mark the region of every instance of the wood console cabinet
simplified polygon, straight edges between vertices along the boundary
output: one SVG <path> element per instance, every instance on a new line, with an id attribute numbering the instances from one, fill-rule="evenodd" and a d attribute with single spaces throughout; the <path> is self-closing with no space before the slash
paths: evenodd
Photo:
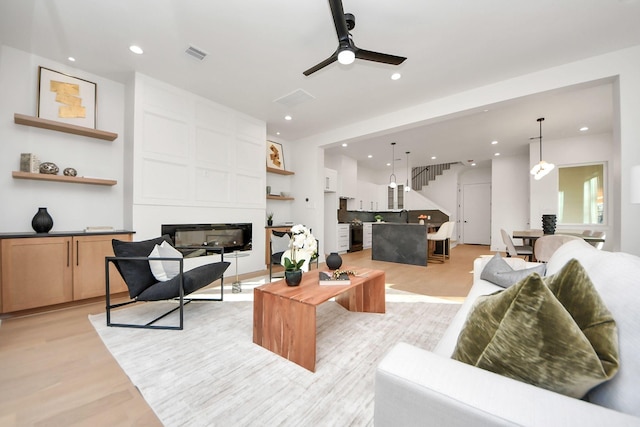
<path id="1" fill-rule="evenodd" d="M 131 241 L 132 232 L 124 232 L 120 234 L 110 234 L 54 235 L 43 237 L 2 237 L 0 244 L 0 312 L 5 313 L 80 300 L 105 295 L 105 257 L 113 255 L 111 240 L 115 239 Z M 111 286 L 112 294 L 127 291 L 126 286 L 115 269 L 111 273 Z"/>

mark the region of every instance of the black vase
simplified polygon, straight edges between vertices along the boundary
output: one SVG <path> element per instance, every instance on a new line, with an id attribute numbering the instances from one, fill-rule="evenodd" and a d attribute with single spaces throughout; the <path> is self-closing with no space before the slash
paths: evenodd
<path id="1" fill-rule="evenodd" d="M 555 233 L 556 225 L 556 219 L 557 221 L 556 215 L 550 214 L 546 215 L 542 215 L 542 224 L 543 232 L 545 235 L 549 234 L 553 234 Z"/>
<path id="2" fill-rule="evenodd" d="M 300 284 L 302 277 L 302 270 L 288 270 L 286 271 L 285 272 L 285 282 L 286 282 L 288 286 L 297 286 Z"/>
<path id="3" fill-rule="evenodd" d="M 332 252 L 326 259 L 326 263 L 327 267 L 331 270 L 337 270 L 342 264 L 342 259 L 340 255 L 336 252 Z"/>
<path id="4" fill-rule="evenodd" d="M 36 233 L 48 233 L 52 229 L 53 225 L 53 219 L 49 214 L 46 207 L 40 207 L 35 215 L 32 220 L 32 226 Z"/>

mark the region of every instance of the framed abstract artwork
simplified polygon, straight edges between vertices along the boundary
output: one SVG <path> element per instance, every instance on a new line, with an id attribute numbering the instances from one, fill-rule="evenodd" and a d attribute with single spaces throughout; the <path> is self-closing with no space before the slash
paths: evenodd
<path id="1" fill-rule="evenodd" d="M 267 141 L 266 152 L 266 157 L 267 161 L 266 163 L 267 167 L 281 170 L 285 170 L 283 150 L 282 144 L 270 141 Z"/>
<path id="2" fill-rule="evenodd" d="M 86 80 L 71 76 L 40 66 L 39 68 L 37 114 L 39 118 L 47 119 L 95 129 L 96 123 L 97 84 Z"/>

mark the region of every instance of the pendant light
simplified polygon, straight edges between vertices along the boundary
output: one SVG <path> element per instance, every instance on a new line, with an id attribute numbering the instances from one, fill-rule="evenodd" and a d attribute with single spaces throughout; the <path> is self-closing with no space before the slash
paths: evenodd
<path id="1" fill-rule="evenodd" d="M 546 175 L 555 168 L 555 164 L 544 162 L 542 155 L 542 122 L 546 119 L 542 118 L 538 118 L 537 121 L 539 122 L 540 132 L 538 139 L 540 144 L 540 162 L 533 167 L 530 172 L 534 177 L 535 180 L 539 180 Z"/>
<path id="2" fill-rule="evenodd" d="M 410 192 L 411 190 L 409 179 L 410 172 L 409 165 L 409 156 L 410 152 L 408 151 L 406 152 L 407 158 L 407 173 L 406 186 L 405 184 L 404 191 L 406 192 Z"/>
<path id="3" fill-rule="evenodd" d="M 394 162 L 395 164 L 395 147 L 396 143 L 392 142 L 391 144 L 392 148 L 392 159 L 391 163 L 392 167 L 392 173 L 390 176 L 389 185 L 388 183 L 389 188 L 396 188 L 397 184 L 396 182 L 395 169 Z"/>

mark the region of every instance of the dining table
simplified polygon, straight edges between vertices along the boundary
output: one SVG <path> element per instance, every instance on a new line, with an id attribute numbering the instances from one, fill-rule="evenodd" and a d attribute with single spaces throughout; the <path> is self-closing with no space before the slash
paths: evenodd
<path id="1" fill-rule="evenodd" d="M 535 246 L 535 241 L 539 238 L 545 235 L 542 229 L 531 229 L 527 230 L 513 231 L 512 238 L 516 238 L 523 239 L 526 245 Z M 557 231 L 553 234 L 562 235 L 566 235 L 578 237 L 583 239 L 589 243 L 598 243 L 605 242 L 605 239 L 603 237 L 599 237 L 586 235 L 582 233 L 574 231 Z"/>

